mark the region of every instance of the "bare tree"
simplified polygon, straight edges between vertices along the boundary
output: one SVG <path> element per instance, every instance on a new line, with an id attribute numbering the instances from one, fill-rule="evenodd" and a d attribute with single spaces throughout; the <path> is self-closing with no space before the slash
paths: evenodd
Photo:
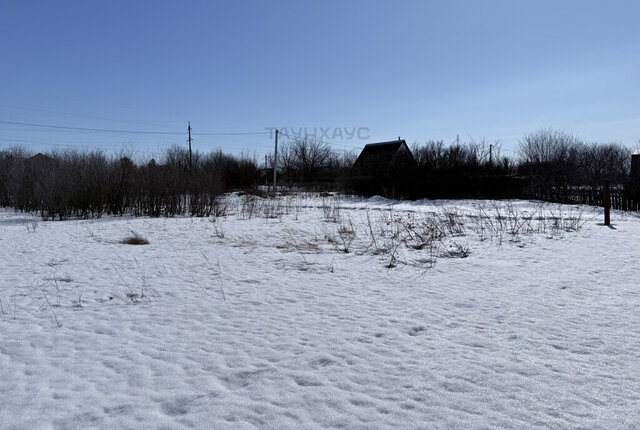
<path id="1" fill-rule="evenodd" d="M 582 143 L 572 135 L 560 130 L 548 129 L 542 129 L 532 133 L 526 134 L 519 144 L 519 151 L 522 162 L 539 165 L 543 164 L 563 162 L 568 161 L 575 149 Z"/>
<path id="2" fill-rule="evenodd" d="M 320 170 L 326 167 L 331 157 L 331 151 L 328 145 L 322 140 L 310 137 L 297 138 L 292 141 L 290 145 L 291 156 L 293 165 L 300 174 L 302 180 L 309 181 L 315 180 Z"/>

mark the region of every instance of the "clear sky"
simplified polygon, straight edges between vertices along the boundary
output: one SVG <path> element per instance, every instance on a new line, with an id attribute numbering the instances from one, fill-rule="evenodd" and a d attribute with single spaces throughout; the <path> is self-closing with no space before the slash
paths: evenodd
<path id="1" fill-rule="evenodd" d="M 640 1 L 543 1 L 539 0 L 427 1 L 57 1 L 1 0 L 0 9 L 0 121 L 71 127 L 179 133 L 163 135 L 52 129 L 0 123 L 0 147 L 21 144 L 36 151 L 69 145 L 113 151 L 123 147 L 151 154 L 171 144 L 185 144 L 187 120 L 192 122 L 195 149 L 207 151 L 214 148 L 261 157 L 274 144 L 271 135 L 199 135 L 194 133 L 223 133 L 268 132 L 270 128 L 285 128 L 291 134 L 304 128 L 331 142 L 337 149 L 358 148 L 367 143 L 402 137 L 409 142 L 437 139 L 453 142 L 459 133 L 461 140 L 500 140 L 508 156 L 524 134 L 545 127 L 560 128 L 588 141 L 616 141 L 635 148 L 640 137 Z"/>

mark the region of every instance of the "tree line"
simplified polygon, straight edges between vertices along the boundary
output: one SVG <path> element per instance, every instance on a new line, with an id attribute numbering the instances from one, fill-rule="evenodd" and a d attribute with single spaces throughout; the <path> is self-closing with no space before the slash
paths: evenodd
<path id="1" fill-rule="evenodd" d="M 618 143 L 585 142 L 566 132 L 550 129 L 542 129 L 525 135 L 520 141 L 515 156 L 508 157 L 501 154 L 502 147 L 498 142 L 490 145 L 483 141 L 475 141 L 446 145 L 441 141 L 416 146 L 412 149 L 418 165 L 416 177 L 420 179 L 414 195 L 432 198 L 529 198 L 568 201 L 575 188 L 586 187 L 599 191 L 605 180 L 629 188 L 629 178 L 632 150 Z"/>
<path id="2" fill-rule="evenodd" d="M 561 200 L 578 187 L 599 188 L 605 180 L 631 187 L 628 181 L 632 150 L 617 143 L 586 143 L 565 132 L 545 128 L 525 135 L 520 141 L 516 157 L 503 156 L 501 144 L 482 141 L 457 142 L 449 145 L 439 140 L 411 146 L 414 162 L 391 164 L 376 171 L 363 172 L 353 167 L 359 153 L 336 150 L 321 140 L 313 138 L 297 138 L 280 147 L 277 161 L 279 185 L 285 189 L 336 190 L 366 195 L 379 194 L 389 197 L 424 198 L 543 198 Z M 0 205 L 39 214 L 45 219 L 88 218 L 104 215 L 169 216 L 182 215 L 207 216 L 216 211 L 217 197 L 231 190 L 258 190 L 259 186 L 269 185 L 272 178 L 273 155 L 261 167 L 255 158 L 233 156 L 217 151 L 206 154 L 196 151 L 191 156 L 185 148 L 173 147 L 165 151 L 161 159 L 135 163 L 128 155 L 108 156 L 100 151 L 64 150 L 35 155 L 20 147 L 0 150 Z"/>
<path id="3" fill-rule="evenodd" d="M 258 183 L 260 173 L 255 161 L 245 157 L 235 157 L 218 151 L 207 154 L 195 152 L 191 158 L 187 149 L 176 147 L 168 149 L 159 163 L 154 159 L 144 163 L 135 163 L 130 156 L 123 155 L 108 157 L 101 151 L 82 151 L 74 150 L 54 151 L 34 156 L 22 148 L 17 147 L 0 151 L 0 205 L 11 207 L 21 211 L 39 213 L 43 219 L 63 219 L 71 217 L 92 218 L 104 215 L 167 216 L 181 215 L 208 216 L 215 210 L 217 196 L 229 190 L 251 188 Z"/>

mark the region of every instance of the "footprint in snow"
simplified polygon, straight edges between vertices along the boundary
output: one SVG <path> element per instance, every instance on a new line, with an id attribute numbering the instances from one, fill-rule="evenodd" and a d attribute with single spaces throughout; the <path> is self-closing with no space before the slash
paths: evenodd
<path id="1" fill-rule="evenodd" d="M 171 400 L 167 401 L 162 404 L 162 410 L 168 415 L 172 416 L 183 415 L 187 413 L 192 407 L 197 406 L 204 403 L 208 400 L 207 396 L 201 395 L 195 396 L 179 396 Z"/>
<path id="2" fill-rule="evenodd" d="M 307 387 L 322 386 L 322 383 L 316 380 L 306 377 L 295 377 L 294 380 L 296 384 L 300 386 Z"/>
<path id="3" fill-rule="evenodd" d="M 335 361 L 329 358 L 325 357 L 322 357 L 313 361 L 312 360 L 312 365 L 325 367 L 331 365 L 335 363 Z"/>
<path id="4" fill-rule="evenodd" d="M 415 336 L 421 332 L 426 330 L 427 329 L 423 326 L 415 326 L 417 327 L 413 327 L 408 331 L 408 335 L 411 336 Z"/>

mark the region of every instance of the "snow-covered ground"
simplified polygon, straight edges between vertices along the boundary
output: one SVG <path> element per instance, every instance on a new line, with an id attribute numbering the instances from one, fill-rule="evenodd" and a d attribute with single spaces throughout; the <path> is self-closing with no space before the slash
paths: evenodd
<path id="1" fill-rule="evenodd" d="M 602 226 L 600 209 L 523 202 L 451 201 L 393 203 L 380 198 L 366 200 L 296 195 L 273 202 L 228 196 L 225 216 L 210 218 L 120 218 L 43 222 L 29 215 L 0 210 L 0 428 L 364 428 L 638 428 L 640 418 L 640 216 L 614 212 L 611 228 Z M 136 246 L 119 243 L 134 231 L 148 239 L 149 245 Z"/>

